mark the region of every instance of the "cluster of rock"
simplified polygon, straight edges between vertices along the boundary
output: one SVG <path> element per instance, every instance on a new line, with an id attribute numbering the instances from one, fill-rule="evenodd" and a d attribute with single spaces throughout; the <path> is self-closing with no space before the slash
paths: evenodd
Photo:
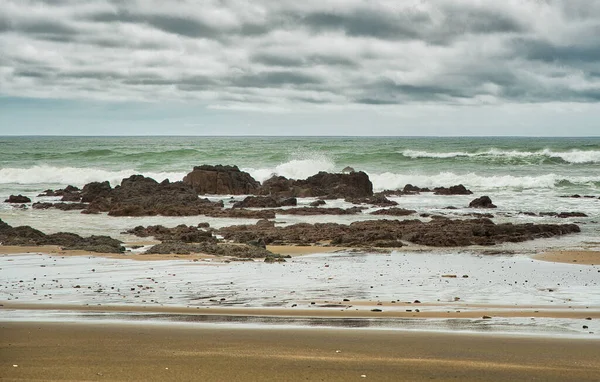
<path id="1" fill-rule="evenodd" d="M 192 226 L 180 225 L 172 228 L 168 228 L 161 225 L 149 226 L 148 227 L 138 226 L 125 232 L 140 237 L 152 237 L 163 242 L 153 246 L 144 253 L 149 254 L 183 254 L 199 253 L 241 259 L 246 259 L 265 258 L 267 262 L 284 261 L 285 256 L 276 255 L 267 250 L 264 242 L 258 240 L 254 242 L 239 244 L 234 244 L 222 243 L 213 235 L 213 231 L 207 223 L 201 223 L 197 226 Z"/>
<path id="2" fill-rule="evenodd" d="M 69 250 L 80 250 L 104 253 L 120 253 L 125 251 L 121 241 L 105 236 L 100 236 L 82 237 L 76 234 L 61 232 L 48 235 L 29 226 L 23 226 L 13 227 L 4 222 L 0 218 L 0 244 L 5 245 L 32 246 L 45 245 L 57 245 Z"/>
<path id="3" fill-rule="evenodd" d="M 553 224 L 497 224 L 486 218 L 462 220 L 442 218 L 425 222 L 418 220 L 377 220 L 354 222 L 348 225 L 333 223 L 324 223 L 312 224 L 302 223 L 278 228 L 270 221 L 260 221 L 255 225 L 240 225 L 221 228 L 217 232 L 226 239 L 240 243 L 245 243 L 261 240 L 267 244 L 288 245 L 311 245 L 315 244 L 352 247 L 401 247 L 404 241 L 427 246 L 444 247 L 479 245 L 492 245 L 504 242 L 520 242 L 537 238 L 544 238 L 571 233 L 580 232 L 579 226 L 572 224 L 557 225 Z"/>
<path id="4" fill-rule="evenodd" d="M 406 184 L 403 189 L 397 190 L 386 190 L 381 193 L 388 195 L 413 195 L 426 192 L 432 192 L 436 195 L 469 195 L 473 194 L 472 191 L 468 190 L 465 186 L 461 184 L 448 187 L 436 187 L 432 189 L 428 188 L 423 188 L 410 184 Z"/>

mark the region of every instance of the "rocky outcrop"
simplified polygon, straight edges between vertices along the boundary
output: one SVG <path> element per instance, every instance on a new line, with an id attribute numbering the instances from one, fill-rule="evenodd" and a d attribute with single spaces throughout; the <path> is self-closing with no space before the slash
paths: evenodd
<path id="1" fill-rule="evenodd" d="M 487 196 L 482 196 L 471 201 L 469 205 L 470 208 L 497 208 L 497 206 L 493 204 L 491 199 Z"/>
<path id="2" fill-rule="evenodd" d="M 504 242 L 518 242 L 579 232 L 579 227 L 574 224 L 557 225 L 547 224 L 496 224 L 488 219 L 455 220 L 444 218 L 425 222 L 418 220 L 374 220 L 357 222 L 347 225 L 334 223 L 314 224 L 303 223 L 282 227 L 276 227 L 265 224 L 234 226 L 222 228 L 217 232 L 226 239 L 241 243 L 247 243 L 254 240 L 262 239 L 267 244 L 292 245 L 303 245 L 326 244 L 337 246 L 358 247 L 401 247 L 405 241 L 417 244 L 438 247 L 447 247 L 477 245 L 492 245 Z"/>
<path id="3" fill-rule="evenodd" d="M 124 251 L 120 241 L 106 236 L 93 236 L 85 238 L 75 234 L 61 232 L 48 235 L 29 226 L 12 227 L 1 220 L 0 221 L 0 242 L 4 245 L 18 245 L 22 246 L 45 245 L 55 245 L 60 246 L 67 250 L 80 250 L 105 253 L 120 253 Z"/>
<path id="4" fill-rule="evenodd" d="M 233 208 L 276 208 L 286 206 L 297 206 L 297 199 L 293 197 L 289 198 L 276 198 L 272 196 L 247 196 L 244 200 L 237 202 L 233 204 Z"/>
<path id="5" fill-rule="evenodd" d="M 198 244 L 193 244 L 177 242 L 166 242 L 154 246 L 145 252 L 147 254 L 179 254 L 183 255 L 187 254 L 196 253 L 228 257 L 252 259 L 255 258 L 280 257 L 263 248 L 251 245 L 219 244 L 206 242 Z"/>
<path id="6" fill-rule="evenodd" d="M 85 212 L 89 213 L 100 212 L 107 212 L 112 216 L 150 216 L 154 215 L 175 216 L 186 216 L 199 215 L 222 207 L 222 203 L 211 202 L 207 199 L 199 199 L 193 188 L 189 185 L 182 182 L 175 182 L 171 183 L 167 180 L 159 183 L 153 179 L 138 175 L 123 179 L 120 185 L 110 190 L 108 183 L 92 183 L 85 186 L 82 191 L 82 201 L 93 197 Z"/>
<path id="7" fill-rule="evenodd" d="M 397 202 L 389 200 L 385 195 L 379 193 L 372 196 L 364 197 L 345 198 L 345 201 L 350 203 L 357 204 L 369 204 L 381 207 L 394 206 L 398 204 Z"/>
<path id="8" fill-rule="evenodd" d="M 435 195 L 469 195 L 473 193 L 464 186 L 465 185 L 459 184 L 459 185 L 455 185 L 447 188 L 445 187 L 437 187 L 433 190 Z"/>
<path id="9" fill-rule="evenodd" d="M 335 208 L 306 207 L 305 207 L 300 208 L 280 209 L 265 210 L 280 215 L 302 215 L 306 216 L 313 215 L 352 215 L 356 214 L 361 213 L 364 208 L 363 207 L 339 208 L 335 207 Z"/>
<path id="10" fill-rule="evenodd" d="M 264 182 L 256 194 L 269 195 L 280 197 L 318 197 L 330 199 L 337 198 L 344 198 L 348 197 L 353 198 L 368 197 L 373 195 L 373 186 L 366 173 L 361 171 L 344 174 L 321 172 L 304 180 L 294 180 L 279 176 L 273 177 Z"/>
<path id="11" fill-rule="evenodd" d="M 415 212 L 417 211 L 408 209 L 392 207 L 392 208 L 378 210 L 371 213 L 373 215 L 379 215 L 398 216 L 406 216 L 417 213 Z"/>
<path id="12" fill-rule="evenodd" d="M 83 188 L 81 192 L 81 201 L 85 203 L 93 202 L 95 200 L 99 198 L 106 197 L 111 193 L 112 189 L 108 180 L 103 182 L 93 182 L 86 184 Z"/>
<path id="13" fill-rule="evenodd" d="M 85 210 L 89 205 L 86 203 L 66 203 L 62 202 L 58 203 L 42 202 L 37 202 L 32 205 L 32 208 L 37 209 L 44 209 L 55 208 L 63 211 L 80 210 Z"/>
<path id="14" fill-rule="evenodd" d="M 582 217 L 588 217 L 588 215 L 584 213 L 580 212 L 541 212 L 540 211 L 539 216 L 544 217 L 554 217 L 563 218 Z"/>
<path id="15" fill-rule="evenodd" d="M 20 194 L 18 195 L 10 195 L 9 198 L 3 202 L 17 204 L 30 203 L 31 201 L 32 200 L 28 197 Z"/>
<path id="16" fill-rule="evenodd" d="M 200 227 L 181 225 L 172 228 L 168 228 L 161 225 L 155 225 L 146 227 L 138 226 L 125 232 L 140 237 L 153 237 L 157 240 L 165 242 L 201 243 L 209 242 L 210 243 L 216 243 L 217 239 L 213 236 L 211 231 L 205 230 Z"/>
<path id="17" fill-rule="evenodd" d="M 193 187 L 197 194 L 235 195 L 254 194 L 260 185 L 250 174 L 239 170 L 238 166 L 227 166 L 219 165 L 215 166 L 207 165 L 203 165 L 194 167 L 193 171 L 188 174 L 184 177 L 183 182 Z"/>

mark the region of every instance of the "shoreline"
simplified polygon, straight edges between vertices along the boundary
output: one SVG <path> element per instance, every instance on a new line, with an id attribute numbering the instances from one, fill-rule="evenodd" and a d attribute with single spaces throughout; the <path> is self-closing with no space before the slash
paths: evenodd
<path id="1" fill-rule="evenodd" d="M 203 315 L 233 317 L 264 317 L 297 318 L 315 317 L 322 318 L 375 318 L 448 319 L 482 319 L 486 315 L 489 319 L 498 318 L 556 318 L 590 320 L 600 320 L 600 310 L 580 307 L 570 308 L 558 308 L 550 306 L 510 306 L 474 304 L 415 304 L 405 303 L 381 305 L 376 302 L 362 301 L 354 304 L 351 302 L 343 303 L 348 305 L 325 303 L 314 308 L 268 307 L 201 307 L 185 306 L 117 305 L 89 305 L 37 303 L 16 303 L 9 301 L 0 301 L 0 310 L 24 310 L 47 311 L 120 313 L 143 313 L 189 315 Z M 376 308 L 382 311 L 371 311 Z"/>
<path id="2" fill-rule="evenodd" d="M 49 245 L 35 246 L 8 246 L 0 245 L 0 255 L 29 255 L 34 254 L 63 257 L 72 256 L 98 257 L 116 259 L 128 259 L 141 261 L 184 260 L 198 261 L 203 260 L 210 260 L 216 263 L 228 261 L 235 258 L 198 253 L 190 254 L 150 254 L 128 253 L 123 254 L 111 253 L 101 253 L 78 250 L 65 250 L 58 246 Z M 600 251 L 594 250 L 566 250 L 554 250 L 528 255 L 533 260 L 548 262 L 569 263 L 581 265 L 600 266 Z M 277 255 L 296 257 L 315 254 L 323 254 L 356 250 L 356 248 L 318 246 L 268 245 L 266 249 Z M 453 248 L 449 247 L 440 248 L 436 247 L 430 248 L 420 246 L 413 248 L 405 248 L 393 249 L 397 252 L 423 252 L 429 250 L 434 253 L 438 251 L 444 253 Z M 463 250 L 470 247 L 459 247 L 457 251 Z M 158 243 L 149 241 L 148 245 Z M 512 256 L 517 254 L 507 254 Z"/>
<path id="3" fill-rule="evenodd" d="M 262 380 L 300 381 L 305 380 L 343 381 L 367 378 L 373 380 L 402 380 L 459 379 L 465 381 L 485 380 L 492 381 L 518 380 L 577 381 L 596 380 L 600 372 L 599 340 L 590 339 L 574 341 L 570 339 L 461 334 L 354 330 L 269 328 L 265 329 L 229 329 L 174 326 L 168 328 L 143 324 L 135 325 L 71 323 L 5 323 L 0 323 L 0 354 L 3 360 L 0 370 L 4 380 L 225 380 L 235 381 Z"/>

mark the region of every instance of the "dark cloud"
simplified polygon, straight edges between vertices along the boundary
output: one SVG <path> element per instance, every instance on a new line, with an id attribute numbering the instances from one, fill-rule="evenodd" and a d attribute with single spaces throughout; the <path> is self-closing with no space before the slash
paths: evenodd
<path id="1" fill-rule="evenodd" d="M 600 91 L 600 6 L 581 0 L 501 2 L 468 0 L 392 1 L 384 0 L 372 1 L 350 0 L 336 10 L 323 1 L 206 1 L 200 6 L 184 2 L 105 0 L 20 1 L 4 0 L 0 4 L 0 95 L 139 100 L 198 100 L 227 107 L 230 102 L 236 106 L 272 104 L 276 107 L 297 104 L 338 106 L 352 104 L 374 107 L 378 105 L 568 102 L 598 102 Z"/>

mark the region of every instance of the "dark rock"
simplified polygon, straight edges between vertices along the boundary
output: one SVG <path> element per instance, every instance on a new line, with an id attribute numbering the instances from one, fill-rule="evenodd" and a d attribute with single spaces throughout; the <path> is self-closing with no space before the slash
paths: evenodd
<path id="1" fill-rule="evenodd" d="M 455 185 L 447 188 L 445 187 L 437 187 L 433 190 L 435 195 L 469 195 L 473 193 L 470 190 L 466 189 L 464 185 L 460 184 L 459 185 Z"/>
<path id="2" fill-rule="evenodd" d="M 373 187 L 366 173 L 361 171 L 345 174 L 334 174 L 325 172 L 321 172 L 304 180 L 294 180 L 279 176 L 271 178 L 263 183 L 257 193 L 261 195 L 272 195 L 280 197 L 312 197 L 335 198 L 358 197 L 365 197 L 373 195 Z"/>
<path id="3" fill-rule="evenodd" d="M 372 196 L 353 198 L 345 198 L 345 201 L 350 203 L 357 204 L 369 204 L 382 207 L 390 206 L 394 206 L 398 204 L 397 202 L 387 199 L 384 194 L 379 193 Z"/>
<path id="4" fill-rule="evenodd" d="M 183 182 L 192 186 L 195 191 L 199 194 L 212 194 L 223 195 L 230 194 L 235 195 L 254 194 L 260 185 L 250 174 L 239 170 L 238 166 L 227 166 L 219 165 L 215 166 L 207 165 L 203 165 L 194 167 L 193 171 L 188 174 L 184 177 Z"/>
<path id="5" fill-rule="evenodd" d="M 203 230 L 198 227 L 179 225 L 173 228 L 168 228 L 160 225 L 146 227 L 138 226 L 125 232 L 125 233 L 132 234 L 139 237 L 149 237 L 151 236 L 158 240 L 165 242 L 166 241 L 174 241 L 188 243 L 196 243 L 207 242 L 216 243 L 217 239 L 213 236 L 211 232 Z"/>
<path id="6" fill-rule="evenodd" d="M 48 235 L 29 226 L 12 227 L 0 220 L 0 241 L 5 245 L 57 245 L 69 250 L 81 250 L 106 253 L 120 253 L 124 251 L 124 247 L 121 246 L 121 242 L 106 236 L 93 236 L 85 238 L 75 234 L 62 232 Z"/>
<path id="7" fill-rule="evenodd" d="M 174 242 L 169 242 L 156 245 L 145 252 L 147 254 L 184 254 L 197 253 L 208 254 L 218 256 L 222 256 L 242 258 L 264 258 L 268 256 L 274 256 L 272 253 L 262 248 L 248 245 L 230 244 L 223 244 L 207 243 L 194 244 Z"/>
<path id="8" fill-rule="evenodd" d="M 268 210 L 264 210 L 267 211 L 274 212 L 275 214 L 286 215 L 302 215 L 306 216 L 315 215 L 352 215 L 361 213 L 364 208 L 363 207 L 339 208 L 338 207 L 332 208 L 308 207 L 299 207 L 301 208 L 280 209 Z"/>
<path id="9" fill-rule="evenodd" d="M 107 212 L 111 216 L 151 216 L 155 215 L 174 216 L 211 215 L 220 213 L 223 206 L 222 202 L 212 202 L 207 199 L 199 199 L 194 189 L 189 185 L 182 182 L 170 182 L 166 180 L 160 183 L 153 179 L 138 175 L 123 179 L 120 185 L 112 189 L 107 182 L 100 183 L 96 182 L 88 184 L 82 189 L 82 201 L 90 200 L 89 207 L 82 212 L 87 213 Z"/>
<path id="10" fill-rule="evenodd" d="M 59 202 L 61 203 L 40 202 L 37 202 L 32 205 L 32 208 L 37 209 L 44 209 L 55 208 L 64 211 L 79 210 L 83 210 L 90 206 L 86 203 L 65 203 Z"/>
<path id="11" fill-rule="evenodd" d="M 310 245 L 325 243 L 335 246 L 358 247 L 400 247 L 405 240 L 416 244 L 440 247 L 446 247 L 476 245 L 492 245 L 504 242 L 520 242 L 537 238 L 543 238 L 579 232 L 579 227 L 574 224 L 555 225 L 549 224 L 514 224 L 506 223 L 497 225 L 488 219 L 455 220 L 447 219 L 437 219 L 429 222 L 423 222 L 419 220 L 375 220 L 356 222 L 346 225 L 334 223 L 323 223 L 311 224 L 303 223 L 280 227 L 265 224 L 233 226 L 220 228 L 217 232 L 227 240 L 243 243 L 261 239 L 267 244 L 292 245 Z"/>
<path id="12" fill-rule="evenodd" d="M 312 207 L 318 207 L 326 204 L 325 200 L 320 199 L 310 203 L 309 206 Z"/>
<path id="13" fill-rule="evenodd" d="M 10 195 L 9 198 L 4 201 L 4 202 L 9 203 L 21 204 L 24 203 L 30 203 L 31 201 L 32 200 L 28 197 L 27 197 L 20 194 L 18 195 Z"/>
<path id="14" fill-rule="evenodd" d="M 86 184 L 83 188 L 81 192 L 81 201 L 85 203 L 91 202 L 100 197 L 105 197 L 110 193 L 112 189 L 109 182 L 105 181 L 106 182 L 93 182 Z"/>
<path id="15" fill-rule="evenodd" d="M 540 212 L 539 216 L 545 217 L 548 216 L 556 217 L 561 218 L 583 217 L 588 217 L 588 215 L 584 213 L 580 212 L 559 212 L 561 213 L 553 212 Z"/>
<path id="16" fill-rule="evenodd" d="M 242 201 L 237 202 L 233 204 L 232 208 L 274 208 L 286 206 L 297 206 L 297 199 L 293 197 L 287 198 L 277 198 L 270 196 L 248 196 Z"/>
<path id="17" fill-rule="evenodd" d="M 482 196 L 482 197 L 472 200 L 469 205 L 470 208 L 498 208 L 492 202 L 492 200 L 487 196 Z"/>
<path id="18" fill-rule="evenodd" d="M 378 215 L 399 216 L 405 216 L 413 214 L 417 213 L 416 212 L 415 210 L 412 210 L 401 208 L 392 207 L 392 208 L 378 210 L 371 213 L 373 215 Z"/>

